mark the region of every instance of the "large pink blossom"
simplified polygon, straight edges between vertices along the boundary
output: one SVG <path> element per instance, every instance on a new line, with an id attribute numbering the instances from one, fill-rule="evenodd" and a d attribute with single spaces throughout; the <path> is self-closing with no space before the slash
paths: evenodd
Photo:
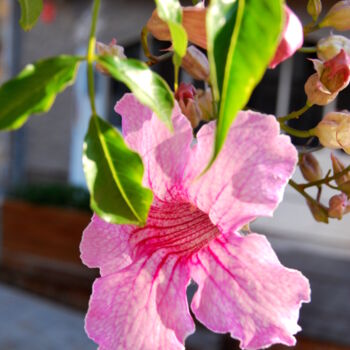
<path id="1" fill-rule="evenodd" d="M 302 274 L 281 265 L 265 236 L 252 233 L 246 236 L 239 233 L 240 228 L 258 216 L 271 216 L 282 197 L 284 188 L 294 169 L 297 159 L 297 154 L 288 137 L 279 135 L 279 127 L 274 117 L 250 111 L 240 112 L 230 132 L 225 145 L 214 165 L 202 177 L 198 177 L 210 159 L 215 129 L 214 122 L 203 126 L 194 142 L 189 122 L 176 106 L 172 117 L 174 128 L 173 133 L 146 107 L 137 102 L 133 95 L 128 94 L 116 105 L 116 111 L 122 115 L 123 133 L 129 146 L 141 154 L 145 167 L 144 185 L 152 189 L 154 198 L 146 225 L 142 227 L 106 223 L 95 215 L 84 233 L 81 245 L 82 258 L 87 267 L 100 267 L 101 277 L 95 281 L 86 322 L 86 332 L 104 350 L 184 350 L 184 339 L 195 330 L 187 301 L 186 290 L 192 278 L 199 287 L 190 306 L 198 320 L 215 332 L 228 333 L 240 340 L 243 349 L 259 349 L 278 342 L 289 345 L 295 344 L 294 334 L 300 330 L 297 322 L 301 303 L 309 301 L 309 283 Z"/>

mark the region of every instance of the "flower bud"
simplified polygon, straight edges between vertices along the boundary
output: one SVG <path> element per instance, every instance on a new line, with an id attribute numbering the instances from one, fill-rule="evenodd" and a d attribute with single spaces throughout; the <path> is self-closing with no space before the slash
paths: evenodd
<path id="1" fill-rule="evenodd" d="M 342 49 L 349 55 L 350 55 L 350 40 L 347 38 L 341 35 L 330 35 L 330 36 L 323 38 L 317 42 L 317 54 L 318 58 L 324 61 L 330 60 L 331 59 L 337 55 Z"/>
<path id="2" fill-rule="evenodd" d="M 114 39 L 112 39 L 110 43 L 107 45 L 101 42 L 97 42 L 96 45 L 97 51 L 99 55 L 110 55 L 115 56 L 121 58 L 126 58 L 126 57 L 124 53 L 124 47 L 117 45 L 117 41 L 114 37 Z"/>
<path id="3" fill-rule="evenodd" d="M 350 56 L 345 53 L 344 49 L 340 49 L 342 50 L 334 57 L 328 61 L 324 62 L 322 74 L 320 76 L 320 80 L 323 85 L 332 93 L 338 92 L 342 90 L 347 87 L 350 81 Z"/>
<path id="4" fill-rule="evenodd" d="M 333 149 L 341 148 L 337 139 L 337 131 L 339 126 L 343 120 L 343 119 L 347 117 L 346 113 L 340 112 L 332 112 L 328 113 L 316 127 L 315 130 L 315 134 L 319 139 L 320 143 L 325 147 Z"/>
<path id="5" fill-rule="evenodd" d="M 209 69 L 209 63 L 206 55 L 194 46 L 192 45 L 187 48 L 186 55 L 183 57 L 181 65 L 187 72 L 189 74 L 195 79 L 208 81 L 210 72 Z"/>
<path id="6" fill-rule="evenodd" d="M 339 186 L 339 188 L 349 199 L 350 197 L 350 181 L 346 181 L 348 182 L 345 182 Z M 350 202 L 347 204 L 350 205 Z"/>
<path id="7" fill-rule="evenodd" d="M 175 98 L 179 101 L 181 100 L 194 99 L 195 93 L 196 95 L 196 90 L 194 86 L 191 84 L 187 84 L 183 82 L 181 82 L 175 94 Z"/>
<path id="8" fill-rule="evenodd" d="M 310 153 L 306 153 L 301 156 L 299 164 L 300 169 L 303 176 L 306 180 L 311 182 L 314 181 L 320 180 L 322 177 L 322 171 L 320 166 L 316 158 Z"/>
<path id="9" fill-rule="evenodd" d="M 182 23 L 187 33 L 189 41 L 205 49 L 207 48 L 206 31 L 206 8 L 199 6 L 191 6 L 183 8 L 183 18 Z M 153 36 L 159 40 L 166 41 L 170 41 L 171 37 L 169 29 L 166 23 L 162 20 L 159 17 L 156 10 L 154 10 L 151 17 L 148 21 L 146 26 L 148 30 Z"/>
<path id="10" fill-rule="evenodd" d="M 320 28 L 327 27 L 332 27 L 339 31 L 343 31 L 350 30 L 350 0 L 343 0 L 345 1 L 340 1 L 333 5 L 319 25 Z"/>
<path id="11" fill-rule="evenodd" d="M 350 115 L 348 112 L 345 117 L 342 121 L 337 129 L 336 138 L 341 148 L 348 154 L 350 154 Z"/>
<path id="12" fill-rule="evenodd" d="M 328 223 L 328 211 L 326 207 L 319 203 L 312 201 L 307 200 L 307 204 L 314 218 L 317 222 L 321 222 Z"/>
<path id="13" fill-rule="evenodd" d="M 198 106 L 201 112 L 201 119 L 204 120 L 208 121 L 213 119 L 214 115 L 213 106 L 213 101 L 212 94 L 210 90 L 197 90 L 197 94 L 196 97 L 198 102 Z"/>
<path id="14" fill-rule="evenodd" d="M 337 96 L 338 92 L 333 93 L 327 92 L 325 92 L 320 81 L 317 73 L 315 73 L 309 77 L 304 87 L 305 88 L 305 92 L 307 96 L 307 102 L 310 104 L 323 105 L 321 106 L 326 105 L 334 100 Z"/>
<path id="15" fill-rule="evenodd" d="M 285 5 L 284 7 L 285 17 L 285 23 L 280 42 L 274 57 L 270 63 L 269 68 L 275 68 L 277 65 L 291 56 L 302 46 L 304 38 L 303 37 L 303 28 L 301 23 L 299 19 L 289 7 Z"/>
<path id="16" fill-rule="evenodd" d="M 97 42 L 96 45 L 97 53 L 100 55 L 110 55 L 124 59 L 126 57 L 124 53 L 124 47 L 117 45 L 117 41 L 114 37 L 114 39 L 112 39 L 110 43 L 107 45 L 101 42 Z M 103 67 L 100 64 L 96 64 L 96 69 L 100 72 L 104 74 L 109 75 L 109 72 Z"/>
<path id="17" fill-rule="evenodd" d="M 322 10 L 322 5 L 321 0 L 309 0 L 307 6 L 307 11 L 314 21 L 316 21 L 320 14 Z"/>
<path id="18" fill-rule="evenodd" d="M 175 94 L 175 97 L 179 104 L 179 106 L 182 112 L 188 119 L 191 123 L 192 127 L 194 128 L 198 125 L 201 118 L 201 113 L 197 103 L 195 99 L 196 90 L 192 84 L 181 83 L 178 89 Z"/>
<path id="19" fill-rule="evenodd" d="M 344 193 L 340 193 L 342 194 L 335 195 L 330 198 L 329 203 L 328 215 L 332 218 L 336 218 L 340 220 L 345 212 L 346 207 L 349 203 L 347 197 Z"/>
<path id="20" fill-rule="evenodd" d="M 333 174 L 335 175 L 343 171 L 345 168 L 344 164 L 332 153 L 331 154 L 332 166 L 333 170 Z M 338 186 L 342 185 L 342 184 L 350 181 L 350 172 L 348 173 L 335 179 L 336 182 Z"/>

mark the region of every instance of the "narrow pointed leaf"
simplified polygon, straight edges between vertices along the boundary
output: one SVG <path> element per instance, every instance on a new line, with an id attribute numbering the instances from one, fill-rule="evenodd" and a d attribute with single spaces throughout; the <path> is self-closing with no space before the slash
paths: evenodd
<path id="1" fill-rule="evenodd" d="M 72 56 L 60 56 L 36 62 L 38 63 L 29 65 L 16 77 L 0 87 L 0 130 L 12 130 L 21 127 L 26 121 L 30 115 L 48 111 L 52 105 L 58 93 L 74 82 L 80 58 Z"/>
<path id="2" fill-rule="evenodd" d="M 211 71 L 211 78 L 214 89 L 214 96 L 219 105 L 219 112 L 213 157 L 209 165 L 212 164 L 222 148 L 230 127 L 237 114 L 247 103 L 253 90 L 262 77 L 278 45 L 283 19 L 283 0 L 211 0 L 207 16 L 208 52 Z"/>
<path id="3" fill-rule="evenodd" d="M 91 196 L 91 207 L 100 217 L 109 222 L 120 224 L 135 224 L 142 225 L 146 222 L 147 216 L 153 197 L 152 191 L 142 186 L 142 180 L 144 169 L 142 161 L 139 155 L 128 148 L 119 132 L 111 125 L 97 116 L 93 116 L 90 121 L 89 129 L 85 138 L 83 157 L 83 165 L 87 183 Z"/>
<path id="4" fill-rule="evenodd" d="M 18 0 L 20 4 L 21 8 L 21 13 L 20 24 L 25 31 L 27 31 L 31 29 L 36 23 L 38 19 L 39 18 L 43 8 L 43 0 Z"/>
<path id="5" fill-rule="evenodd" d="M 155 112 L 158 117 L 171 129 L 172 129 L 171 117 L 174 104 L 173 94 L 167 84 L 159 75 L 155 73 L 144 63 L 134 59 L 119 59 L 118 57 L 106 56 L 99 56 L 97 59 L 98 63 L 102 66 L 116 79 L 124 83 L 135 95 L 138 100 Z"/>

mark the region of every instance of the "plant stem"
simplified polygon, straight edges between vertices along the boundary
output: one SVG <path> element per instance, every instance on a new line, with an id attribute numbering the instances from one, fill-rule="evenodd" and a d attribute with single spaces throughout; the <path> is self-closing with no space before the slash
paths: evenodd
<path id="1" fill-rule="evenodd" d="M 303 107 L 296 111 L 294 111 L 287 115 L 283 117 L 279 117 L 278 120 L 280 122 L 284 122 L 293 119 L 297 119 L 310 108 L 314 105 L 310 104 L 307 102 Z"/>
<path id="2" fill-rule="evenodd" d="M 173 54 L 173 52 L 168 52 L 160 56 L 152 56 L 152 58 L 149 57 L 150 60 L 145 63 L 149 66 L 152 66 L 159 63 L 164 62 L 172 58 Z"/>
<path id="3" fill-rule="evenodd" d="M 304 53 L 316 53 L 317 51 L 317 47 L 313 46 L 311 47 L 302 47 L 297 51 Z"/>
<path id="4" fill-rule="evenodd" d="M 97 114 L 96 110 L 95 99 L 94 77 L 93 64 L 95 60 L 96 31 L 98 15 L 100 6 L 101 0 L 94 0 L 92 14 L 92 18 L 91 27 L 88 45 L 87 52 L 87 68 L 88 88 L 90 103 L 93 116 Z"/>
<path id="5" fill-rule="evenodd" d="M 317 203 L 315 199 L 312 198 L 309 194 L 305 192 L 302 186 L 303 185 L 298 184 L 294 181 L 292 180 L 293 179 L 289 180 L 289 185 L 302 195 L 305 199 L 309 200 L 308 201 Z"/>
<path id="6" fill-rule="evenodd" d="M 282 122 L 280 122 L 280 127 L 290 135 L 302 138 L 308 138 L 314 136 L 315 136 L 313 130 L 314 129 L 306 130 L 298 130 L 290 127 L 286 125 Z"/>
<path id="7" fill-rule="evenodd" d="M 319 186 L 323 184 L 328 184 L 329 182 L 337 179 L 344 175 L 345 175 L 350 172 L 350 165 L 348 166 L 340 172 L 330 177 L 326 176 L 326 177 L 320 180 L 307 183 L 298 185 L 303 189 L 308 188 L 314 186 Z"/>
<path id="8" fill-rule="evenodd" d="M 317 30 L 320 29 L 318 24 L 314 23 L 316 22 L 312 22 L 304 26 L 304 37 L 308 35 L 308 34 Z"/>

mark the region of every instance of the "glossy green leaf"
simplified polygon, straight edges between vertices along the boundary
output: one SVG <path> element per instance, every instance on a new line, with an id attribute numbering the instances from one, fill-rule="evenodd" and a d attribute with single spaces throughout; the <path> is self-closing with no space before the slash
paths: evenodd
<path id="1" fill-rule="evenodd" d="M 38 19 L 39 18 L 43 8 L 43 0 L 18 0 L 20 4 L 21 8 L 21 13 L 20 24 L 25 31 L 27 31 L 31 29 L 36 23 Z"/>
<path id="2" fill-rule="evenodd" d="M 91 194 L 91 207 L 100 217 L 109 222 L 120 224 L 136 224 L 143 225 L 146 221 L 148 212 L 153 198 L 153 194 L 149 189 L 142 187 L 142 180 L 144 169 L 140 156 L 128 148 L 119 132 L 111 125 L 97 116 L 93 116 L 90 121 L 89 129 L 85 138 L 83 158 L 83 165 L 88 187 Z"/>
<path id="3" fill-rule="evenodd" d="M 121 59 L 117 57 L 107 56 L 98 56 L 97 60 L 114 78 L 124 83 L 135 95 L 139 101 L 153 110 L 162 121 L 165 122 L 170 129 L 172 128 L 171 117 L 174 104 L 173 94 L 167 84 L 159 75 L 155 73 L 144 63 L 134 59 Z"/>
<path id="4" fill-rule="evenodd" d="M 215 100 L 219 103 L 219 113 L 215 141 L 214 153 L 210 165 L 215 160 L 223 145 L 231 125 L 237 114 L 247 103 L 253 90 L 262 77 L 276 50 L 279 40 L 283 19 L 283 0 L 211 0 L 207 16 L 208 52 L 211 71 L 211 79 L 214 89 Z"/>
<path id="5" fill-rule="evenodd" d="M 30 115 L 48 111 L 52 105 L 58 93 L 68 86 L 72 84 L 75 78 L 80 59 L 79 57 L 71 56 L 59 56 L 40 61 L 34 64 L 29 65 L 16 77 L 0 87 L 0 129 L 5 130 L 11 130 L 19 128 L 23 125 Z"/>
<path id="6" fill-rule="evenodd" d="M 182 10 L 180 2 L 177 0 L 155 0 L 159 17 L 168 24 L 171 36 L 174 53 L 173 60 L 175 66 L 175 70 L 178 71 L 181 64 L 182 58 L 186 54 L 187 44 L 188 43 L 187 34 L 182 24 Z"/>

